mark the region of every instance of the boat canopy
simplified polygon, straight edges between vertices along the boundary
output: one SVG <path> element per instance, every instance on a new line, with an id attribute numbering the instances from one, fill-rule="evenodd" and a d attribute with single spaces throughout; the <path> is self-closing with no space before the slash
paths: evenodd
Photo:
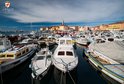
<path id="1" fill-rule="evenodd" d="M 101 43 L 91 44 L 89 47 L 90 50 L 92 51 L 96 51 L 100 53 L 105 56 L 107 56 L 107 57 L 112 59 L 122 64 L 124 64 L 124 42 L 122 41 L 112 41 L 114 42 L 109 42 Z"/>

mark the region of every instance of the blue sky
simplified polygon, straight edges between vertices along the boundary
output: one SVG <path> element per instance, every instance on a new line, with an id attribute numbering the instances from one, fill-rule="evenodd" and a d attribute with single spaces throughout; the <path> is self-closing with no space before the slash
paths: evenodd
<path id="1" fill-rule="evenodd" d="M 37 28 L 41 27 L 39 26 L 44 26 L 59 25 L 62 20 L 64 20 L 65 21 L 67 25 L 87 25 L 92 26 L 102 24 L 110 23 L 124 20 L 124 9 L 123 11 L 124 5 L 124 0 L 7 0 L 8 1 L 10 1 L 11 5 L 9 8 L 5 8 L 4 4 L 6 1 L 6 0 L 0 0 L 0 28 L 2 29 L 7 27 L 8 28 L 15 28 L 19 29 L 20 28 L 25 29 L 23 28 L 28 28 L 31 22 L 33 24 L 32 27 Z"/>

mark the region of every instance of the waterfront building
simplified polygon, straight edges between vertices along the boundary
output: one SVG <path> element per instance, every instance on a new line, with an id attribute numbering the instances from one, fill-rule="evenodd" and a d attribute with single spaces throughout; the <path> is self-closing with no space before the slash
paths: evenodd
<path id="1" fill-rule="evenodd" d="M 93 30 L 96 31 L 101 30 L 99 31 L 103 30 L 101 31 L 110 30 L 124 30 L 124 21 L 120 22 L 118 22 L 110 24 L 104 24 L 97 26 L 93 27 L 92 31 Z"/>

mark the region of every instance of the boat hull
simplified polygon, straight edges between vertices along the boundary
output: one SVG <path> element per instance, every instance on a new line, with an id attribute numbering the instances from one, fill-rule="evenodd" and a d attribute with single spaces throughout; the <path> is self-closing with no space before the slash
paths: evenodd
<path id="1" fill-rule="evenodd" d="M 78 63 L 78 56 L 75 60 L 75 61 L 68 63 L 66 67 L 63 63 L 59 63 L 61 62 L 58 63 L 53 57 L 53 65 L 59 70 L 65 73 L 69 71 L 71 71 L 75 69 L 77 67 Z M 74 63 L 72 65 L 72 67 L 70 63 Z"/>
<path id="2" fill-rule="evenodd" d="M 124 82 L 124 78 L 111 71 L 105 67 L 102 65 L 104 64 L 102 64 L 98 61 L 91 55 L 89 53 L 85 52 L 85 57 L 86 55 L 85 59 L 86 58 L 90 64 L 91 65 L 92 65 L 94 69 L 98 71 L 105 79 L 113 84 L 120 84 L 118 83 L 123 84 Z"/>
<path id="3" fill-rule="evenodd" d="M 50 69 L 50 65 L 46 70 L 41 73 L 37 75 L 36 76 L 35 72 L 32 72 L 31 75 L 33 79 L 37 79 L 41 80 L 48 72 Z"/>
<path id="4" fill-rule="evenodd" d="M 12 61 L 5 63 L 1 64 L 0 69 L 0 74 L 5 72 L 19 65 L 25 61 L 29 58 L 35 53 L 35 49 L 31 49 L 30 51 L 23 56 Z"/>
<path id="5" fill-rule="evenodd" d="M 37 53 L 36 54 L 32 59 L 32 61 L 30 65 L 31 70 L 32 68 L 32 73 L 31 74 L 33 79 L 41 79 L 46 75 L 49 70 L 51 66 L 52 61 L 51 60 L 51 56 L 52 54 L 48 48 L 44 48 L 42 49 Z"/>

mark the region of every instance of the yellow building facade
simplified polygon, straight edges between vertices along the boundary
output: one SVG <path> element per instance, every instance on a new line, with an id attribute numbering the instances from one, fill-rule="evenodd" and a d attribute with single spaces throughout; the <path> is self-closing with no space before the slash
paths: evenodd
<path id="1" fill-rule="evenodd" d="M 96 30 L 104 30 L 102 31 L 107 30 L 124 30 L 124 22 L 116 22 L 118 23 L 106 24 L 107 25 L 101 24 L 103 25 L 93 27 L 95 31 Z"/>

